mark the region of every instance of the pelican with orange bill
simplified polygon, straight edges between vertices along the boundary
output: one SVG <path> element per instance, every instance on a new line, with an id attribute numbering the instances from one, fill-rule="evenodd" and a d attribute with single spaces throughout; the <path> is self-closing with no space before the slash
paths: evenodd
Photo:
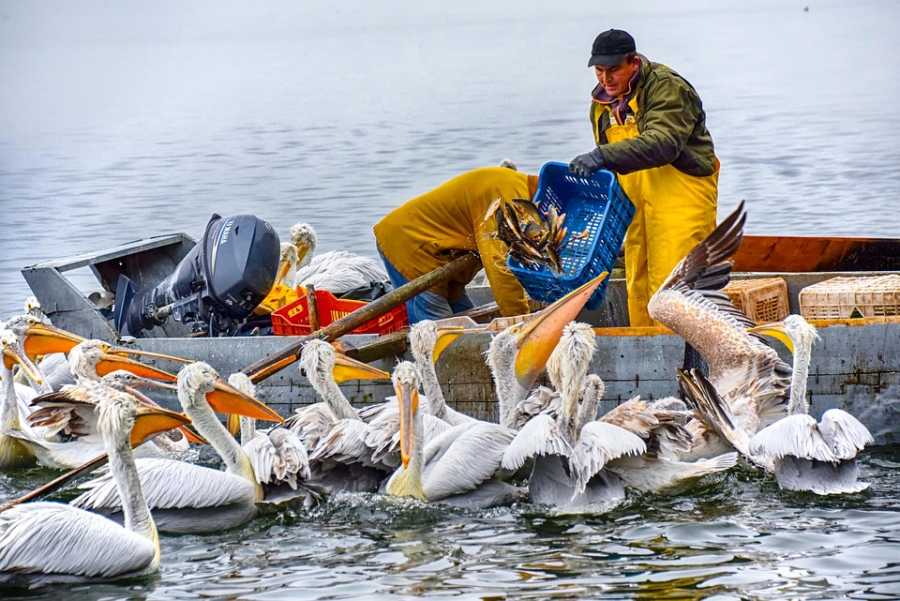
<path id="1" fill-rule="evenodd" d="M 227 469 L 223 471 L 165 458 L 146 458 L 136 460 L 137 470 L 148 505 L 152 509 L 159 531 L 181 533 L 215 532 L 238 526 L 252 519 L 257 514 L 257 503 L 264 499 L 264 491 L 257 478 L 251 460 L 213 412 L 240 414 L 251 418 L 280 423 L 284 420 L 276 412 L 258 400 L 243 393 L 223 380 L 215 370 L 206 363 L 195 362 L 179 370 L 177 381 L 178 400 L 199 434 L 205 438 L 222 459 Z M 107 474 L 82 485 L 86 492 L 72 501 L 72 505 L 106 514 L 122 513 L 122 503 L 112 475 Z"/>

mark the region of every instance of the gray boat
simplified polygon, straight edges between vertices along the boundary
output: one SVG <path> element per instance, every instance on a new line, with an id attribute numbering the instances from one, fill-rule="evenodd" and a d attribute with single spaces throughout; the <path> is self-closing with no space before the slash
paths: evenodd
<path id="1" fill-rule="evenodd" d="M 880 445 L 900 443 L 900 315 L 855 319 L 815 320 L 822 336 L 813 353 L 809 385 L 814 416 L 837 406 L 857 416 L 871 431 Z M 88 337 L 121 342 L 109 305 L 123 274 L 139 289 L 152 288 L 169 276 L 197 243 L 189 236 L 179 233 L 147 238 L 100 251 L 34 264 L 21 270 L 24 277 L 54 326 Z M 635 395 L 654 398 L 676 394 L 675 370 L 683 363 L 684 341 L 662 328 L 631 328 L 627 325 L 627 300 L 623 279 L 612 278 L 602 308 L 584 312 L 579 319 L 595 325 L 600 340 L 592 369 L 607 382 L 603 411 Z M 798 293 L 805 286 L 837 276 L 900 273 L 900 243 L 889 240 L 760 237 L 746 236 L 736 258 L 734 279 L 778 276 L 787 280 L 790 312 L 799 313 Z M 200 337 L 184 324 L 171 320 L 125 342 L 139 348 L 205 361 L 224 373 L 239 370 L 297 340 L 291 337 L 262 336 Z M 495 416 L 491 375 L 481 358 L 490 340 L 487 333 L 463 337 L 444 353 L 437 369 L 448 402 L 461 411 L 489 419 Z M 315 401 L 315 394 L 294 364 L 283 369 L 258 384 L 259 396 L 285 416 L 301 405 Z M 406 351 L 402 333 L 380 337 L 373 335 L 346 335 L 341 340 L 351 355 L 387 370 Z M 358 405 L 378 401 L 392 393 L 389 383 L 349 383 L 342 386 L 349 399 Z M 88 267 L 97 279 L 97 290 L 81 291 L 66 275 L 68 271 Z M 470 295 L 477 304 L 488 305 L 493 301 L 488 286 L 470 285 Z M 489 309 L 479 312 L 482 320 L 493 316 Z M 788 350 L 779 348 L 789 362 Z"/>

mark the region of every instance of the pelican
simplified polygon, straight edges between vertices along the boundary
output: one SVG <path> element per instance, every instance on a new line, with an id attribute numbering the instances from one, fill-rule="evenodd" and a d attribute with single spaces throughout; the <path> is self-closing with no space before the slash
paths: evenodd
<path id="1" fill-rule="evenodd" d="M 361 362 L 352 359 L 337 351 L 329 344 L 320 340 L 312 340 L 302 348 L 299 366 L 301 373 L 305 374 L 312 387 L 323 400 L 296 410 L 294 414 L 286 420 L 284 425 L 299 435 L 308 449 L 313 449 L 338 421 L 343 419 L 356 420 L 359 416 L 337 384 L 351 380 L 390 380 L 390 374 Z"/>
<path id="2" fill-rule="evenodd" d="M 605 272 L 545 308 L 506 328 L 492 339 L 487 355 L 487 362 L 494 378 L 500 424 L 517 430 L 523 424 L 516 422 L 516 416 L 523 413 L 517 407 L 524 402 L 528 402 L 528 393 L 545 367 L 562 334 L 565 325 L 576 318 L 584 305 L 608 274 Z"/>
<path id="3" fill-rule="evenodd" d="M 42 435 L 34 432 L 24 419 L 30 413 L 30 409 L 18 392 L 9 363 L 18 363 L 25 372 L 33 372 L 33 366 L 23 352 L 15 335 L 8 330 L 2 329 L 0 333 L 0 345 L 2 345 L 2 360 L 0 360 L 0 375 L 3 387 L 2 407 L 0 405 L 0 469 L 5 470 L 30 466 L 36 462 L 36 456 L 28 441 L 33 438 L 38 438 Z M 32 373 L 28 378 L 40 382 L 40 374 Z"/>
<path id="4" fill-rule="evenodd" d="M 771 465 L 780 488 L 795 491 L 810 491 L 820 495 L 855 493 L 868 488 L 868 483 L 858 481 L 858 468 L 855 459 L 859 451 L 875 441 L 867 428 L 849 413 L 839 409 L 830 409 L 824 412 L 819 423 L 809 414 L 809 404 L 806 393 L 808 373 L 813 344 L 819 338 L 815 328 L 799 315 L 791 315 L 781 322 L 753 327 L 751 331 L 758 334 L 773 336 L 784 342 L 794 357 L 790 397 L 786 417 L 758 432 L 750 441 L 750 451 L 756 456 L 764 457 Z"/>
<path id="5" fill-rule="evenodd" d="M 416 369 L 412 363 L 401 361 L 394 370 L 393 382 L 399 407 L 400 423 L 399 433 L 402 463 L 388 480 L 385 490 L 388 495 L 414 498 L 427 502 L 437 502 L 469 508 L 480 508 L 511 502 L 522 495 L 523 491 L 496 478 L 500 470 L 503 453 L 513 438 L 514 432 L 497 424 L 483 422 L 465 423 L 427 440 L 418 391 L 419 381 Z"/>
<path id="6" fill-rule="evenodd" d="M 319 340 L 311 340 L 301 351 L 301 366 L 312 386 L 325 401 L 299 410 L 291 419 L 290 427 L 299 433 L 301 438 L 311 449 L 310 460 L 313 465 L 312 483 L 327 490 L 372 491 L 377 489 L 381 481 L 400 462 L 394 451 L 398 416 L 396 411 L 381 411 L 369 422 L 364 421 L 338 387 L 335 372 L 343 379 L 364 376 L 370 379 L 387 379 L 389 374 L 348 358 L 337 352 L 329 344 Z M 450 427 L 429 415 L 431 429 L 445 429 Z"/>
<path id="7" fill-rule="evenodd" d="M 383 265 L 376 258 L 358 255 L 345 251 L 332 251 L 316 255 L 317 236 L 312 226 L 307 223 L 298 223 L 291 227 L 290 232 L 292 243 L 296 250 L 295 253 L 286 252 L 282 254 L 282 261 L 279 271 L 289 278 L 290 271 L 297 271 L 293 281 L 294 286 L 314 286 L 319 290 L 327 290 L 338 295 L 357 289 L 369 287 L 374 283 L 388 282 L 389 278 Z"/>
<path id="8" fill-rule="evenodd" d="M 256 420 L 245 416 L 240 416 L 241 447 L 250 459 L 256 480 L 263 488 L 265 502 L 283 502 L 295 496 L 305 496 L 305 488 L 298 492 L 298 486 L 311 478 L 308 453 L 306 447 L 296 434 L 283 426 L 277 425 L 267 430 L 256 430 Z M 229 375 L 228 383 L 242 393 L 252 398 L 256 398 L 256 389 L 249 377 L 240 372 Z"/>
<path id="9" fill-rule="evenodd" d="M 158 571 L 160 560 L 160 547 L 157 531 L 140 484 L 131 450 L 132 445 L 153 434 L 188 423 L 188 418 L 161 408 L 137 404 L 130 395 L 112 390 L 98 405 L 98 424 L 110 461 L 112 476 L 119 495 L 124 499 L 124 526 L 92 513 L 65 504 L 44 502 L 17 505 L 0 514 L 0 581 L 15 585 L 78 580 L 111 580 L 144 576 Z"/>
<path id="10" fill-rule="evenodd" d="M 620 427 L 600 421 L 591 421 L 588 415 L 595 411 L 604 387 L 601 379 L 594 375 L 588 375 L 581 379 L 581 388 L 574 388 L 580 378 L 572 378 L 569 384 L 563 386 L 559 414 L 554 418 L 549 411 L 542 413 L 528 421 L 518 433 L 503 454 L 502 467 L 508 470 L 518 470 L 529 460 L 534 460 L 529 482 L 529 495 L 533 502 L 552 506 L 563 511 L 581 511 L 600 512 L 610 510 L 625 499 L 625 488 L 621 479 L 606 467 L 619 458 L 646 453 L 646 445 L 638 436 Z"/>
<path id="11" fill-rule="evenodd" d="M 22 430 L 18 435 L 21 442 L 28 446 L 41 465 L 56 469 L 70 469 L 80 466 L 103 451 L 103 442 L 96 429 L 91 405 L 102 399 L 110 385 L 101 379 L 100 374 L 109 374 L 117 370 L 123 369 L 141 377 L 172 381 L 176 377 L 169 373 L 111 352 L 119 349 L 101 341 L 86 340 L 75 345 L 69 352 L 70 369 L 76 378 L 78 384 L 65 386 L 58 391 L 40 395 L 32 399 L 31 404 L 42 407 L 28 416 L 30 425 L 43 427 L 43 430 Z M 166 444 L 154 441 L 150 446 L 139 449 L 138 454 L 158 454 L 166 452 L 157 448 L 157 444 Z"/>
<path id="12" fill-rule="evenodd" d="M 215 532 L 240 525 L 252 519 L 257 513 L 257 503 L 264 500 L 264 492 L 254 473 L 251 460 L 214 414 L 213 410 L 277 422 L 282 420 L 272 409 L 226 384 L 207 363 L 197 362 L 180 369 L 177 379 L 178 397 L 182 407 L 196 429 L 221 457 L 226 467 L 225 472 L 170 459 L 150 458 L 137 460 L 137 471 L 149 505 L 156 517 L 160 531 L 183 533 Z M 121 501 L 110 473 L 81 485 L 87 491 L 72 501 L 75 506 L 104 513 L 121 513 Z"/>
<path id="13" fill-rule="evenodd" d="M 692 448 L 680 457 L 686 460 L 712 457 L 735 449 L 749 458 L 749 437 L 785 415 L 790 369 L 762 339 L 747 332 L 754 324 L 737 310 L 721 289 L 728 283 L 732 266 L 729 260 L 740 244 L 746 216 L 742 202 L 712 233 L 679 262 L 657 292 L 651 297 L 648 307 L 651 317 L 671 329 L 697 350 L 709 366 L 709 380 L 724 400 L 737 426 L 733 438 L 725 438 L 724 433 L 714 431 L 714 420 L 694 420 L 688 424 L 692 437 Z"/>
<path id="14" fill-rule="evenodd" d="M 649 403 L 636 397 L 621 404 L 601 417 L 599 421 L 619 427 L 640 437 L 647 446 L 647 452 L 624 456 L 607 465 L 607 469 L 620 477 L 626 486 L 644 492 L 662 493 L 683 489 L 687 483 L 709 474 L 729 469 L 737 463 L 737 453 L 724 453 L 716 457 L 689 462 L 679 460 L 679 454 L 692 447 L 691 433 L 685 427 L 690 418 L 685 412 L 670 409 L 671 400 Z M 596 335 L 589 324 L 573 322 L 567 326 L 559 343 L 551 356 L 548 372 L 556 375 L 550 379 L 556 381 L 560 390 L 580 389 L 596 347 Z M 581 423 L 595 420 L 597 406 L 584 402 L 578 411 L 585 413 Z M 606 388 L 600 380 L 600 399 Z"/>

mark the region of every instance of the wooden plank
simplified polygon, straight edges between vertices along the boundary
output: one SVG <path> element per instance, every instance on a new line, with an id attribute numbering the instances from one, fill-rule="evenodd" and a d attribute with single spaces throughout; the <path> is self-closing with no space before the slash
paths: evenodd
<path id="1" fill-rule="evenodd" d="M 748 236 L 744 237 L 742 243 L 734 257 L 735 271 L 756 272 L 808 272 L 831 271 L 871 271 L 900 270 L 900 239 L 848 237 L 786 236 Z"/>

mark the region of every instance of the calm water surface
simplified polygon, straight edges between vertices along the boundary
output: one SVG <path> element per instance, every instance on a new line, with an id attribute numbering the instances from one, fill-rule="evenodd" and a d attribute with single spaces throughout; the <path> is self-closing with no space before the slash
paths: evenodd
<path id="1" fill-rule="evenodd" d="M 174 230 L 199 235 L 210 213 L 254 212 L 271 221 L 283 235 L 296 220 L 311 221 L 320 232 L 321 247 L 373 254 L 371 226 L 385 211 L 455 174 L 508 157 L 530 172 L 548 160 L 568 160 L 593 144 L 585 115 L 593 77 L 585 65 L 590 42 L 598 31 L 614 25 L 631 30 L 645 54 L 675 67 L 700 90 L 721 161 L 720 211 L 748 199 L 750 232 L 897 236 L 900 231 L 900 36 L 900 2 L 838 2 L 779 2 L 599 3 L 582 0 L 533 6 L 514 1 L 398 4 L 389 11 L 366 2 L 269 2 L 254 10 L 217 3 L 0 2 L 0 317 L 18 310 L 28 290 L 18 272 L 23 265 Z M 899 598 L 900 590 L 900 449 L 867 452 L 862 467 L 872 491 L 836 501 L 781 493 L 771 482 L 741 471 L 676 498 L 638 498 L 607 516 L 557 518 L 531 505 L 471 514 L 366 496 L 337 499 L 310 513 L 295 509 L 258 519 L 244 528 L 219 535 L 164 537 L 161 576 L 145 582 L 0 594 L 75 600 L 128 598 L 333 599 L 378 597 L 547 598 Z M 49 478 L 48 471 L 0 476 L 0 497 L 7 498 Z M 82 273 L 75 281 L 88 289 L 92 278 Z"/>
<path id="2" fill-rule="evenodd" d="M 233 532 L 203 536 L 162 536 L 162 569 L 158 578 L 119 585 L 86 585 L 37 591 L 3 591 L 3 599 L 36 598 L 80 600 L 137 598 L 164 599 L 336 599 L 439 597 L 503 599 L 596 598 L 682 599 L 686 598 L 747 599 L 897 599 L 900 591 L 900 447 L 867 451 L 862 460 L 862 477 L 873 484 L 869 492 L 837 499 L 823 499 L 813 495 L 781 493 L 774 483 L 745 470 L 705 481 L 689 494 L 670 497 L 637 497 L 607 515 L 553 517 L 540 507 L 527 505 L 471 513 L 370 495 L 347 495 L 309 512 L 293 509 L 261 518 Z M 0 498 L 25 490 L 26 484 L 44 481 L 50 474 L 40 469 L 16 476 L 0 475 Z"/>
<path id="3" fill-rule="evenodd" d="M 595 82 L 585 62 L 595 33 L 613 25 L 631 30 L 647 56 L 673 66 L 693 83 L 702 96 L 721 162 L 720 204 L 722 215 L 747 198 L 752 233 L 897 236 L 900 231 L 900 42 L 900 3 L 891 1 L 755 2 L 726 1 L 600 3 L 584 0 L 534 5 L 513 0 L 395 3 L 389 9 L 361 0 L 334 2 L 268 2 L 260 8 L 223 7 L 220 2 L 52 2 L 30 3 L 0 0 L 0 202 L 3 209 L 0 261 L 0 315 L 18 310 L 28 289 L 17 270 L 35 261 L 88 251 L 158 233 L 184 231 L 199 237 L 210 213 L 253 212 L 271 221 L 283 236 L 294 221 L 307 220 L 319 230 L 322 247 L 374 254 L 371 226 L 392 207 L 462 171 L 511 158 L 532 173 L 546 160 L 567 160 L 593 146 L 587 116 L 589 93 Z M 89 274 L 77 279 L 79 286 L 93 285 Z"/>

